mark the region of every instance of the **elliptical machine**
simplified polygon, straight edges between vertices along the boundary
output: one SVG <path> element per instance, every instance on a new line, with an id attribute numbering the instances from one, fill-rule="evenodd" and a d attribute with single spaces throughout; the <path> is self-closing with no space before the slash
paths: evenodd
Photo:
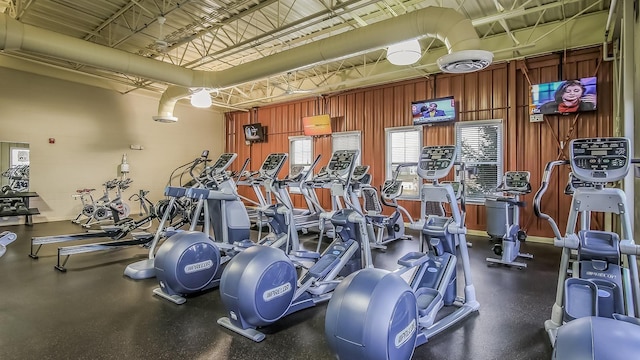
<path id="1" fill-rule="evenodd" d="M 239 251 L 254 244 L 250 240 L 250 223 L 248 215 L 238 196 L 234 181 L 224 172 L 216 174 L 207 173 L 207 185 L 197 176 L 193 176 L 202 188 L 191 188 L 186 191 L 186 196 L 196 200 L 198 204 L 194 213 L 190 230 L 177 233 L 171 236 L 159 247 L 154 260 L 155 275 L 159 282 L 160 287 L 153 290 L 154 294 L 179 305 L 184 303 L 187 295 L 204 291 L 218 285 L 223 266 Z M 204 225 L 205 232 L 194 231 L 201 210 L 205 212 Z M 237 154 L 224 154 L 225 161 L 229 162 L 234 160 Z M 213 227 L 216 242 L 208 235 L 209 227 Z"/>
<path id="2" fill-rule="evenodd" d="M 527 236 L 525 231 L 519 226 L 520 214 L 520 208 L 525 206 L 524 202 L 520 200 L 520 196 L 531 192 L 530 175 L 529 171 L 508 171 L 504 174 L 502 183 L 497 188 L 497 190 L 508 196 L 499 196 L 495 198 L 488 197 L 484 203 L 487 210 L 487 233 L 493 238 L 501 238 L 501 242 L 493 245 L 492 249 L 495 254 L 502 257 L 499 259 L 488 257 L 485 260 L 491 264 L 500 264 L 522 268 L 526 268 L 528 264 L 515 261 L 517 257 L 532 259 L 533 255 L 526 253 L 520 253 L 521 242 L 525 241 Z"/>
<path id="3" fill-rule="evenodd" d="M 625 194 L 621 189 L 606 187 L 607 183 L 619 181 L 627 175 L 631 163 L 640 163 L 638 159 L 630 159 L 628 138 L 578 138 L 570 142 L 570 159 L 549 162 L 546 166 L 540 188 L 534 198 L 534 211 L 537 216 L 548 221 L 554 233 L 554 245 L 562 248 L 556 296 L 550 319 L 545 322 L 545 328 L 554 347 L 553 359 L 593 359 L 636 358 L 640 351 L 640 310 L 639 295 L 640 289 L 636 256 L 640 251 L 640 246 L 635 244 Z M 573 177 L 590 185 L 575 187 L 564 237 L 560 232 L 555 220 L 541 211 L 541 200 L 546 191 L 554 168 L 560 165 L 570 165 Z M 592 212 L 597 212 L 618 214 L 621 233 L 590 230 L 588 224 Z M 573 262 L 572 277 L 567 278 L 572 251 L 577 253 L 577 260 Z M 572 187 L 579 182 L 571 182 Z"/>
<path id="4" fill-rule="evenodd" d="M 165 226 L 176 214 L 180 207 L 178 201 L 186 195 L 187 189 L 183 187 L 167 186 L 164 193 L 165 197 L 169 198 L 168 202 L 163 203 L 156 211 L 161 217 L 160 223 L 152 241 L 149 246 L 148 258 L 128 265 L 125 269 L 124 275 L 130 278 L 138 280 L 155 277 L 155 264 L 156 250 L 162 237 L 168 238 L 177 233 L 173 225 L 166 227 Z M 233 162 L 238 154 L 230 153 L 223 153 L 211 167 L 205 168 L 204 173 L 209 173 L 214 177 L 220 176 Z M 207 163 L 208 151 L 206 151 L 200 157 L 189 163 L 193 168 L 200 163 Z M 192 214 L 192 224 L 199 218 L 199 214 Z"/>
<path id="5" fill-rule="evenodd" d="M 363 199 L 363 206 L 367 216 L 377 230 L 375 240 L 371 245 L 372 247 L 385 250 L 387 244 L 396 240 L 407 240 L 412 238 L 405 234 L 405 216 L 409 223 L 413 222 L 411 216 L 406 209 L 398 204 L 397 200 L 402 194 L 403 188 L 402 181 L 397 179 L 400 169 L 405 166 L 416 165 L 415 164 L 400 164 L 396 169 L 392 178 L 385 181 L 381 188 L 381 193 L 378 197 L 378 192 L 376 188 L 370 186 L 361 188 Z M 393 213 L 389 216 L 382 214 L 383 210 L 383 205 L 394 209 Z"/>
<path id="6" fill-rule="evenodd" d="M 258 342 L 265 338 L 265 334 L 257 330 L 258 327 L 270 325 L 287 315 L 329 300 L 335 288 L 344 276 L 363 268 L 372 266 L 371 253 L 368 241 L 373 235 L 373 231 L 363 215 L 356 210 L 343 208 L 334 212 L 323 213 L 321 217 L 329 217 L 335 229 L 335 239 L 321 255 L 317 252 L 299 250 L 288 255 L 278 249 L 262 246 L 254 246 L 235 256 L 224 270 L 220 285 L 220 293 L 228 315 L 218 320 L 218 324 Z M 358 150 L 340 150 L 334 152 L 327 168 L 333 196 L 343 196 L 348 206 L 351 179 Z M 299 277 L 295 265 L 303 267 Z M 307 268 L 303 264 L 316 261 L 313 265 Z"/>
<path id="7" fill-rule="evenodd" d="M 472 279 L 466 240 L 464 194 L 459 208 L 452 185 L 437 182 L 450 172 L 456 158 L 457 150 L 455 146 L 427 146 L 422 149 L 418 167 L 418 174 L 422 179 L 434 181 L 421 186 L 421 201 L 437 201 L 450 204 L 451 217 L 431 215 L 426 217 L 420 240 L 420 251 L 407 253 L 398 260 L 400 268 L 393 272 L 380 269 L 364 269 L 348 276 L 336 289 L 327 309 L 325 321 L 325 335 L 332 351 L 341 359 L 409 359 L 417 346 L 426 343 L 430 338 L 465 319 L 479 308 Z M 457 297 L 457 261 L 461 262 L 464 278 L 464 298 Z M 447 305 L 458 308 L 442 318 L 439 311 Z M 409 284 L 399 275 L 411 270 L 415 270 Z M 461 186 L 464 186 L 464 174 L 461 178 Z"/>

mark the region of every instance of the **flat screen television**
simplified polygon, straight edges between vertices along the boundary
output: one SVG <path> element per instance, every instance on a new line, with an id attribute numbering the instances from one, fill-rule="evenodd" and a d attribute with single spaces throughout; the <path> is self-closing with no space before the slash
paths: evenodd
<path id="1" fill-rule="evenodd" d="M 543 114 L 547 115 L 556 114 L 568 114 L 596 110 L 597 96 L 597 77 L 587 77 L 578 79 L 553 82 L 531 85 L 530 90 L 530 99 L 529 106 L 531 115 L 538 114 Z"/>
<path id="2" fill-rule="evenodd" d="M 417 101 L 413 101 L 411 104 L 412 117 L 414 125 L 431 125 L 439 123 L 444 123 L 456 121 L 456 114 L 455 101 L 453 96 Z"/>
<path id="3" fill-rule="evenodd" d="M 303 117 L 303 127 L 304 135 L 309 136 L 315 136 L 328 135 L 332 133 L 331 120 L 330 116 L 328 114 L 319 115 Z"/>
<path id="4" fill-rule="evenodd" d="M 248 124 L 243 126 L 245 141 L 254 142 L 261 142 L 265 140 L 265 128 L 259 123 L 255 123 L 253 124 Z"/>

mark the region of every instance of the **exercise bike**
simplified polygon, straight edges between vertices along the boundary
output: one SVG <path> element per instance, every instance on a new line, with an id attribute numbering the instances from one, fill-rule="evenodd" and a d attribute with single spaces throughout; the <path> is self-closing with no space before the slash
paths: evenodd
<path id="1" fill-rule="evenodd" d="M 79 224 L 85 221 L 89 221 L 92 217 L 96 209 L 96 203 L 93 197 L 92 192 L 96 190 L 94 189 L 83 188 L 85 189 L 77 189 L 75 194 L 71 196 L 75 199 L 80 199 L 82 206 L 81 210 L 74 220 L 71 222 L 75 224 Z"/>
<path id="2" fill-rule="evenodd" d="M 130 206 L 121 199 L 122 195 L 122 191 L 130 187 L 133 179 L 113 179 L 108 181 L 103 184 L 104 188 L 103 196 L 93 204 L 93 212 L 91 215 L 81 226 L 85 228 L 91 228 L 92 225 L 104 223 L 106 221 L 112 220 L 116 224 L 122 219 L 127 218 L 130 214 Z M 112 201 L 109 196 L 109 191 L 116 189 L 117 195 Z M 83 204 L 83 210 L 85 207 Z"/>
<path id="3" fill-rule="evenodd" d="M 321 214 L 321 218 L 329 218 L 335 229 L 335 239 L 322 254 L 312 251 L 299 250 L 288 255 L 284 252 L 274 248 L 262 246 L 255 246 L 247 249 L 233 258 L 223 272 L 220 285 L 220 294 L 228 316 L 218 319 L 218 324 L 257 342 L 262 341 L 266 336 L 256 328 L 272 324 L 285 316 L 329 300 L 337 284 L 347 275 L 357 270 L 372 266 L 369 240 L 373 235 L 373 231 L 363 214 L 353 209 L 344 208 L 333 212 Z M 350 184 L 358 151 L 350 150 L 340 150 L 333 153 L 327 169 L 332 185 L 332 196 L 343 196 L 349 206 Z M 302 267 L 300 276 L 297 275 L 296 265 Z M 305 266 L 309 262 L 314 264 L 309 267 Z M 292 210 L 288 216 L 293 217 Z"/>
<path id="4" fill-rule="evenodd" d="M 507 196 L 489 197 L 485 200 L 485 207 L 487 211 L 487 232 L 493 239 L 497 238 L 502 240 L 499 243 L 494 244 L 492 248 L 493 252 L 502 258 L 498 259 L 489 257 L 485 260 L 491 264 L 501 264 L 511 266 L 515 266 L 521 269 L 527 267 L 526 263 L 514 261 L 519 257 L 528 259 L 532 259 L 533 255 L 526 253 L 520 253 L 521 242 L 525 241 L 527 236 L 525 231 L 519 226 L 520 214 L 520 208 L 525 206 L 524 202 L 520 200 L 520 196 L 531 192 L 530 175 L 529 171 L 509 171 L 504 174 L 502 183 L 496 189 Z"/>
<path id="5" fill-rule="evenodd" d="M 451 217 L 428 215 L 421 230 L 419 251 L 406 254 L 397 261 L 401 268 L 394 271 L 379 269 L 364 269 L 348 276 L 336 289 L 327 309 L 325 320 L 325 336 L 333 353 L 340 359 L 409 359 L 417 346 L 424 344 L 432 337 L 457 324 L 478 310 L 479 306 L 472 281 L 466 239 L 464 191 L 458 206 L 452 185 L 438 183 L 452 170 L 457 153 L 456 146 L 427 146 L 422 149 L 417 170 L 419 177 L 432 183 L 424 183 L 420 188 L 422 202 L 433 201 L 449 204 Z M 459 261 L 464 275 L 464 298 L 457 296 L 457 269 Z M 409 284 L 400 275 L 413 270 Z M 464 189 L 464 167 L 461 163 L 461 185 Z M 447 307 L 456 309 L 443 314 L 439 311 Z M 429 249 L 425 254 L 425 244 Z"/>
<path id="6" fill-rule="evenodd" d="M 638 268 L 635 255 L 640 254 L 640 246 L 635 244 L 625 194 L 621 189 L 606 187 L 608 183 L 619 181 L 626 177 L 632 163 L 640 163 L 640 159 L 630 159 L 628 138 L 600 138 L 576 139 L 569 143 L 570 159 L 549 162 L 545 167 L 540 188 L 534 198 L 534 213 L 540 218 L 548 221 L 554 233 L 554 245 L 562 248 L 556 296 L 550 319 L 545 322 L 545 329 L 554 348 L 553 359 L 611 359 L 636 358 L 640 352 L 640 313 Z M 570 165 L 572 174 L 578 181 L 570 181 L 573 194 L 565 234 L 561 234 L 556 221 L 541 210 L 541 200 L 547 189 L 554 168 L 561 165 Z M 621 232 L 591 230 L 588 226 L 592 212 L 618 214 Z M 578 255 L 571 269 L 572 277 L 567 277 L 573 251 Z M 589 185 L 581 187 L 580 182 Z"/>

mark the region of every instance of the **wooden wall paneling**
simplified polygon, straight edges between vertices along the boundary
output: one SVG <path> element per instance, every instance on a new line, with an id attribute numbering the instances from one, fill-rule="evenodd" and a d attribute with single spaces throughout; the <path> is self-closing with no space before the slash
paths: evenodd
<path id="1" fill-rule="evenodd" d="M 300 117 L 325 112 L 324 101 L 327 110 L 334 120 L 334 132 L 362 130 L 363 162 L 371 166 L 374 187 L 380 185 L 385 178 L 384 128 L 411 125 L 410 106 L 411 101 L 454 95 L 460 112 L 458 121 L 467 121 L 500 118 L 504 120 L 504 142 L 505 170 L 527 170 L 531 172 L 533 192 L 538 189 L 544 167 L 548 161 L 555 160 L 559 154 L 556 137 L 562 140 L 571 132 L 571 117 L 545 116 L 545 123 L 530 123 L 528 114 L 529 84 L 523 72 L 523 67 L 533 83 L 557 81 L 563 78 L 592 76 L 598 68 L 598 111 L 593 113 L 581 113 L 572 136 L 604 136 L 613 133 L 611 96 L 612 90 L 612 64 L 601 62 L 599 49 L 586 49 L 493 65 L 489 69 L 473 74 L 442 74 L 390 84 L 327 95 L 325 99 L 308 99 L 270 106 L 271 110 L 258 109 L 254 120 L 246 113 L 234 113 L 227 117 L 227 150 L 262 159 L 271 151 L 288 151 L 288 136 L 302 134 Z M 555 175 L 543 202 L 544 211 L 565 223 L 570 199 L 562 193 L 567 176 L 563 173 Z M 426 145 L 451 144 L 455 142 L 454 125 L 424 127 L 423 140 Z M 242 126 L 250 121 L 260 122 L 269 127 L 268 143 L 244 145 Z M 552 236 L 548 224 L 533 217 L 531 205 L 521 211 L 530 235 Z M 482 230 L 486 228 L 484 206 L 470 207 L 467 227 Z M 321 167 L 328 162 L 331 151 L 331 137 L 314 138 L 314 153 L 323 155 Z M 416 218 L 419 210 L 419 202 L 402 200 L 401 204 Z M 329 203 L 328 191 L 322 190 L 320 196 L 326 207 Z M 523 197 L 530 204 L 533 194 Z M 251 167 L 257 169 L 259 163 Z"/>

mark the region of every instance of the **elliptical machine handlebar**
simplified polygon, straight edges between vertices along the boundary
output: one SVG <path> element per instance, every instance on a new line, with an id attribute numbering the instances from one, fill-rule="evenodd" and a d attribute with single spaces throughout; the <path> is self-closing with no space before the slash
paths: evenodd
<path id="1" fill-rule="evenodd" d="M 191 164 L 189 171 L 190 176 L 198 183 L 200 187 L 205 187 L 205 185 L 202 181 L 201 178 L 202 174 L 195 176 L 193 172 L 198 165 L 202 163 L 205 163 L 209 161 L 208 156 L 209 152 L 205 149 L 200 157 L 195 159 Z"/>
<path id="2" fill-rule="evenodd" d="M 393 181 L 397 181 L 397 179 L 400 173 L 400 170 L 404 167 L 417 167 L 419 163 L 415 162 L 408 162 L 406 163 L 402 163 L 398 164 L 395 170 L 393 173 L 391 180 Z M 380 188 L 380 198 L 382 203 L 386 206 L 394 208 L 398 208 L 398 204 L 396 203 L 388 203 L 384 197 L 383 195 L 384 191 L 384 187 L 382 185 Z M 398 196 L 399 198 L 402 194 L 403 189 L 401 185 L 400 194 Z"/>
<path id="3" fill-rule="evenodd" d="M 541 186 L 540 187 L 534 196 L 533 205 L 534 214 L 539 218 L 547 220 L 551 226 L 555 236 L 558 240 L 562 239 L 562 236 L 558 226 L 554 219 L 549 215 L 541 211 L 541 207 L 540 203 L 543 196 L 547 189 L 554 166 L 555 167 L 559 165 L 567 165 L 570 163 L 569 160 L 555 160 L 557 161 L 552 161 L 547 164 L 543 173 L 542 178 Z"/>
<path id="4" fill-rule="evenodd" d="M 458 170 L 460 177 L 460 210 L 464 224 L 466 213 L 466 182 L 465 184 L 466 176 L 466 164 L 463 162 L 454 162 L 454 166 L 455 165 L 461 166 Z"/>

